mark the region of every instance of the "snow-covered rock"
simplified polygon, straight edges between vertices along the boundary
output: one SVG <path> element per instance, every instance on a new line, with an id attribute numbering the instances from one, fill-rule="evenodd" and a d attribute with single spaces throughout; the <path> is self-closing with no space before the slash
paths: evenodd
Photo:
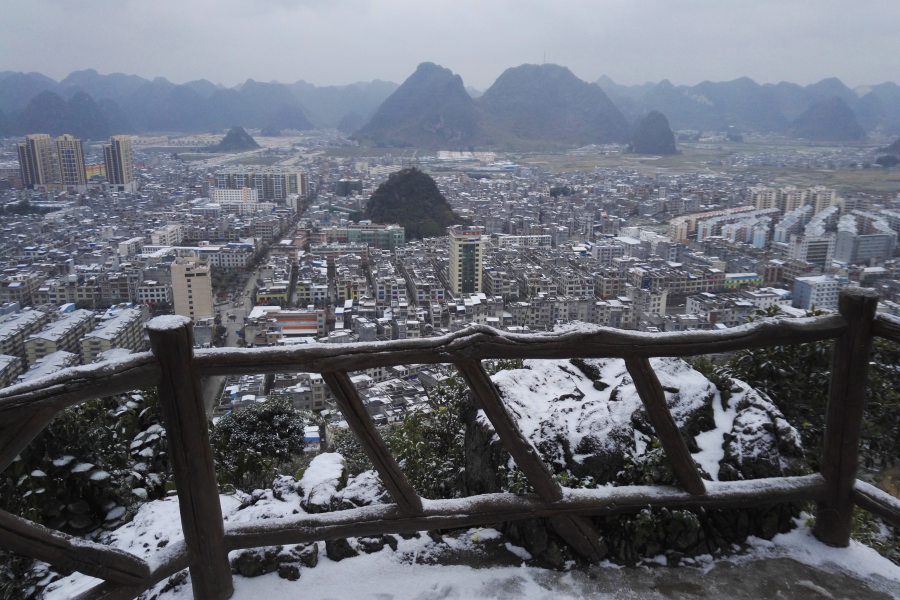
<path id="1" fill-rule="evenodd" d="M 741 389 L 732 395 L 729 401 L 735 408 L 736 414 L 732 428 L 724 437 L 724 456 L 720 464 L 719 480 L 753 479 L 798 474 L 799 458 L 803 457 L 799 433 L 785 419 L 783 415 L 766 395 L 739 381 L 734 381 L 735 389 Z"/>
<path id="2" fill-rule="evenodd" d="M 336 493 L 344 488 L 347 483 L 348 473 L 345 460 L 339 453 L 324 453 L 315 457 L 304 473 L 298 485 L 298 489 L 302 494 L 301 504 L 306 511 L 312 513 L 327 512 L 331 510 L 332 500 Z"/>
<path id="3" fill-rule="evenodd" d="M 591 478 L 597 484 L 614 483 L 631 458 L 642 455 L 654 433 L 634 384 L 621 358 L 591 360 L 527 360 L 522 369 L 502 371 L 492 377 L 521 430 L 558 474 L 564 471 L 579 479 Z M 791 470 L 792 459 L 800 454 L 799 436 L 768 398 L 742 382 L 735 381 L 729 406 L 723 406 L 721 395 L 712 382 L 680 358 L 654 358 L 651 364 L 665 392 L 667 405 L 700 466 L 714 479 L 738 479 L 784 475 Z M 492 462 L 497 453 L 498 439 L 494 435 L 489 446 L 479 448 L 482 461 Z M 483 412 L 479 411 L 474 427 L 493 431 Z M 476 444 L 479 434 L 467 436 Z"/>

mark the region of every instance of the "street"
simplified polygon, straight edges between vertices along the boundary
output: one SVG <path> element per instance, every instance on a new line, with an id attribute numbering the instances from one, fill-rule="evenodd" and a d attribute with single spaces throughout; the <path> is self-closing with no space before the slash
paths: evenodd
<path id="1" fill-rule="evenodd" d="M 229 300 L 216 306 L 222 319 L 222 324 L 228 331 L 225 340 L 225 347 L 236 347 L 238 336 L 236 332 L 242 330 L 244 323 L 244 318 L 252 308 L 251 297 L 257 278 L 257 271 L 253 270 L 239 297 L 229 297 Z M 202 390 L 205 408 L 208 415 L 213 413 L 225 376 L 215 376 L 202 379 Z M 234 320 L 229 319 L 226 312 L 236 316 Z M 243 306 L 234 306 L 235 301 L 243 303 Z"/>

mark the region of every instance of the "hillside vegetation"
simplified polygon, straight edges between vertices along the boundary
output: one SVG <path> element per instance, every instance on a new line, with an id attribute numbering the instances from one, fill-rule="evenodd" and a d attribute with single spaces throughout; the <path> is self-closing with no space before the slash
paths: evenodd
<path id="1" fill-rule="evenodd" d="M 464 220 L 453 213 L 449 204 L 431 177 L 416 168 L 408 168 L 392 174 L 378 188 L 371 197 L 365 211 L 365 218 L 382 223 L 397 223 L 405 228 L 407 239 L 418 239 L 445 235 L 448 225 L 463 224 Z"/>
<path id="2" fill-rule="evenodd" d="M 245 131 L 243 127 L 234 126 L 218 144 L 207 148 L 211 151 L 216 152 L 235 152 L 251 150 L 261 147 L 250 134 Z"/>
<path id="3" fill-rule="evenodd" d="M 665 116 L 657 111 L 652 111 L 641 120 L 632 138 L 631 151 L 638 154 L 668 155 L 677 154 L 674 135 Z"/>

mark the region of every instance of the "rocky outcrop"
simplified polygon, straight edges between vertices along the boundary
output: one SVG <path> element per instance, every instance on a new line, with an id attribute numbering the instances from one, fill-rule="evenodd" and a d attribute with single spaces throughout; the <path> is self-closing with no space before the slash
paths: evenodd
<path id="1" fill-rule="evenodd" d="M 730 432 L 725 434 L 724 443 L 725 456 L 720 463 L 719 480 L 755 479 L 799 474 L 802 454 L 799 434 L 785 419 L 782 414 L 766 395 L 751 388 L 741 382 L 736 382 L 741 390 L 731 401 L 737 412 Z"/>
<path id="2" fill-rule="evenodd" d="M 524 368 L 500 372 L 492 377 L 519 426 L 560 480 L 567 486 L 678 484 L 664 451 L 657 444 L 645 410 L 622 359 L 598 360 L 525 360 Z M 767 397 L 742 382 L 732 380 L 726 403 L 716 386 L 682 359 L 661 358 L 650 361 L 666 394 L 666 402 L 705 478 L 731 480 L 798 474 L 801 451 L 799 435 Z M 768 538 L 791 528 L 798 510 L 789 504 L 754 509 L 718 511 L 659 511 L 594 519 L 608 547 L 610 558 L 625 562 L 669 551 L 689 556 L 711 552 L 752 535 Z M 471 406 L 466 416 L 466 494 L 524 490 L 522 478 L 482 412 Z M 543 566 L 556 567 L 570 551 L 543 519 L 507 524 L 503 531 L 514 543 L 525 547 Z"/>

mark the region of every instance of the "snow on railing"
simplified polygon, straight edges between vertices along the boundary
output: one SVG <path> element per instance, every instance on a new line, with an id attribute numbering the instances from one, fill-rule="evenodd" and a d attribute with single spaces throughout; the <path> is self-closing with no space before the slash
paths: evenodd
<path id="1" fill-rule="evenodd" d="M 64 408 L 89 399 L 157 384 L 185 538 L 149 562 L 128 553 L 56 532 L 0 510 L 0 547 L 105 580 L 79 596 L 82 600 L 131 599 L 183 568 L 190 568 L 194 595 L 198 600 L 223 600 L 233 594 L 229 550 L 370 535 L 483 525 L 507 520 L 546 517 L 557 533 L 588 560 L 598 560 L 601 540 L 588 516 L 634 512 L 647 508 L 733 508 L 780 502 L 816 500 L 819 508 L 815 534 L 826 544 L 848 546 L 854 503 L 900 526 L 900 501 L 856 480 L 859 440 L 869 356 L 874 334 L 900 343 L 900 319 L 875 314 L 878 298 L 873 291 L 856 288 L 841 292 L 837 314 L 797 319 L 765 319 L 727 330 L 653 334 L 595 327 L 548 334 L 510 334 L 477 324 L 447 336 L 390 342 L 248 349 L 193 350 L 191 321 L 183 317 L 158 317 L 147 324 L 153 352 L 66 370 L 41 379 L 0 390 L 0 471 L 5 470 L 28 443 Z M 396 503 L 224 527 L 199 380 L 208 375 L 292 372 L 321 372 L 346 420 Z M 821 474 L 729 482 L 703 481 L 666 404 L 664 392 L 647 358 L 659 356 L 680 357 L 817 341 L 835 338 Z M 632 486 L 583 490 L 562 487 L 519 428 L 480 362 L 485 359 L 551 358 L 623 358 L 655 430 L 682 486 Z M 486 494 L 461 499 L 433 501 L 420 498 L 385 444 L 346 372 L 409 363 L 455 363 L 500 439 L 534 489 L 534 495 Z"/>

